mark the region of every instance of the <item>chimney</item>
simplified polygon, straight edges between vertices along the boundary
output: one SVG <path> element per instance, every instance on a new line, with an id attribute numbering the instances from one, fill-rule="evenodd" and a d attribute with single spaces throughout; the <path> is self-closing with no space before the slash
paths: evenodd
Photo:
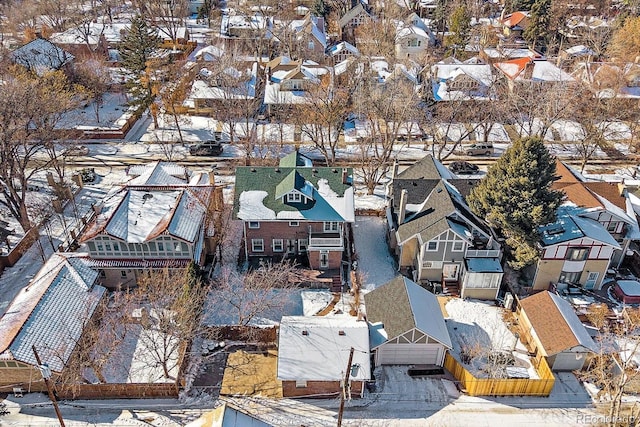
<path id="1" fill-rule="evenodd" d="M 531 60 L 525 64 L 524 75 L 524 79 L 529 80 L 531 80 L 533 75 L 533 71 L 535 67 L 535 64 L 533 60 Z"/>
<path id="2" fill-rule="evenodd" d="M 209 185 L 214 185 L 215 183 L 215 175 L 214 171 L 208 171 Z"/>
<path id="3" fill-rule="evenodd" d="M 348 170 L 345 168 L 343 168 L 342 171 L 342 182 L 343 184 L 347 184 L 348 182 Z"/>
<path id="4" fill-rule="evenodd" d="M 407 190 L 403 189 L 401 192 L 400 203 L 398 217 L 398 225 L 402 224 L 404 222 L 406 213 L 406 207 L 408 194 Z"/>

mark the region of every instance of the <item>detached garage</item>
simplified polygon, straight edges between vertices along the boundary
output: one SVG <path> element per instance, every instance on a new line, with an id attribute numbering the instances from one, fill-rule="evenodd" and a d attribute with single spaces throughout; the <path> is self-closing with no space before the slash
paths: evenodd
<path id="1" fill-rule="evenodd" d="M 400 276 L 364 296 L 368 322 L 369 323 L 371 349 L 375 356 L 375 365 L 432 365 L 443 366 L 446 351 L 452 347 L 443 316 L 436 296 L 405 277 Z"/>
<path id="2" fill-rule="evenodd" d="M 588 357 L 592 354 L 597 352 L 598 348 L 576 314 L 572 306 L 558 295 L 544 291 L 520 300 L 520 306 L 518 310 L 519 324 L 521 331 L 520 339 L 539 357 L 546 357 L 548 364 L 553 371 L 569 371 L 582 369 Z"/>

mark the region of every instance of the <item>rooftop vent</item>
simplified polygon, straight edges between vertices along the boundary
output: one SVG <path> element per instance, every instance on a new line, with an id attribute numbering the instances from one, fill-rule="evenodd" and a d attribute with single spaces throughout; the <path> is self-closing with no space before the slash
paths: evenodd
<path id="1" fill-rule="evenodd" d="M 302 335 L 306 336 L 310 335 L 309 334 L 307 330 L 302 330 Z"/>
<path id="2" fill-rule="evenodd" d="M 251 168 L 251 172 L 256 172 L 256 169 L 255 168 Z"/>
<path id="3" fill-rule="evenodd" d="M 545 234 L 550 235 L 556 235 L 564 233 L 564 231 L 565 231 L 563 227 L 559 225 L 553 225 L 545 230 Z"/>
<path id="4" fill-rule="evenodd" d="M 346 335 L 344 330 L 339 330 L 338 334 L 341 336 L 342 336 Z"/>

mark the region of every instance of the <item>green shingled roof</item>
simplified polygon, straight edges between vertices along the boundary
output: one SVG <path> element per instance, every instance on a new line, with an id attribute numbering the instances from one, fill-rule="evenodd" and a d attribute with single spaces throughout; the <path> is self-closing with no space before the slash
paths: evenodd
<path id="1" fill-rule="evenodd" d="M 240 206 L 239 199 L 242 193 L 248 191 L 266 191 L 269 195 L 263 199 L 263 205 L 277 213 L 283 211 L 301 211 L 310 206 L 301 204 L 286 204 L 282 202 L 282 196 L 294 188 L 301 190 L 305 187 L 305 182 L 309 182 L 317 190 L 319 180 L 325 179 L 330 189 L 340 197 L 344 197 L 345 191 L 352 187 L 351 183 L 353 172 L 352 168 L 347 168 L 348 181 L 345 185 L 342 181 L 342 168 L 318 167 L 254 167 L 249 166 L 236 168 L 236 174 L 233 215 L 236 220 Z M 330 208 L 324 200 L 315 200 L 315 203 L 324 203 L 327 207 L 327 216 L 319 220 L 334 221 L 342 221 L 342 217 L 336 217 L 337 213 Z"/>
<path id="2" fill-rule="evenodd" d="M 304 167 L 311 164 L 311 159 L 301 154 L 297 150 L 282 158 L 278 164 L 282 167 Z"/>

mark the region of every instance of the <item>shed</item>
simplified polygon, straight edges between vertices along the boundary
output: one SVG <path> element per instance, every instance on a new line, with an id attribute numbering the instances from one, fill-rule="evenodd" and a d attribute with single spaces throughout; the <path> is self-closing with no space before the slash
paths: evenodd
<path id="1" fill-rule="evenodd" d="M 421 364 L 443 366 L 446 350 L 452 348 L 451 340 L 436 296 L 404 276 L 398 276 L 384 285 L 365 295 L 367 318 L 370 323 L 370 336 L 371 348 L 375 353 L 375 366 L 386 365 Z"/>
<path id="2" fill-rule="evenodd" d="M 549 365 L 553 371 L 569 371 L 582 369 L 589 354 L 597 352 L 597 347 L 588 332 L 579 319 L 571 304 L 557 295 L 546 291 L 524 298 L 520 303 L 519 316 L 519 323 L 522 331 L 521 338 L 528 343 L 536 355 L 546 357 Z"/>

